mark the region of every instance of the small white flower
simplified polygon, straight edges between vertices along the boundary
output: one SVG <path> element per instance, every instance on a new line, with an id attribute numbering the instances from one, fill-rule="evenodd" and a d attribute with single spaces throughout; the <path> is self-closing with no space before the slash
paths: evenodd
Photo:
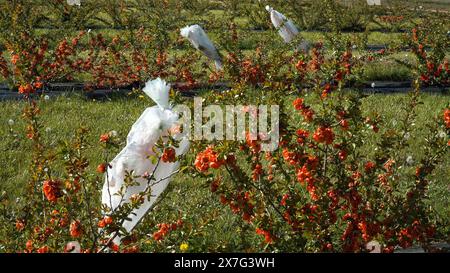
<path id="1" fill-rule="evenodd" d="M 409 140 L 410 136 L 410 133 L 408 132 L 404 134 L 404 138 L 405 140 Z"/>
<path id="2" fill-rule="evenodd" d="M 46 133 L 49 133 L 53 130 L 49 127 L 47 127 L 45 130 Z"/>
<path id="3" fill-rule="evenodd" d="M 438 135 L 438 137 L 443 138 L 444 138 L 448 135 L 443 131 L 440 131 Z"/>
<path id="4" fill-rule="evenodd" d="M 13 126 L 15 123 L 13 119 L 9 119 L 8 121 L 8 125 L 10 126 Z"/>
<path id="5" fill-rule="evenodd" d="M 414 163 L 413 157 L 411 156 L 407 156 L 406 161 L 407 164 L 409 165 L 413 165 Z"/>
<path id="6" fill-rule="evenodd" d="M 91 29 L 89 29 L 88 28 L 87 33 L 89 33 L 93 30 Z"/>
<path id="7" fill-rule="evenodd" d="M 376 85 L 375 82 L 372 82 L 371 85 L 372 88 L 375 88 Z"/>
<path id="8" fill-rule="evenodd" d="M 71 6 L 75 5 L 80 6 L 81 6 L 81 0 L 67 0 L 67 4 Z"/>
<path id="9" fill-rule="evenodd" d="M 117 131 L 113 130 L 110 132 L 110 134 L 112 137 L 116 137 L 118 135 Z"/>
<path id="10" fill-rule="evenodd" d="M 49 99 L 50 101 L 50 96 L 49 95 L 45 95 L 44 98 L 44 100 L 48 101 Z"/>

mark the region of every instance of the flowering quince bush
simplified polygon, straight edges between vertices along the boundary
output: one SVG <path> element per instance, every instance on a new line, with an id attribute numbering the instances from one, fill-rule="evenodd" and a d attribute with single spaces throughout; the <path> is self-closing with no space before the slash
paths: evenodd
<path id="1" fill-rule="evenodd" d="M 140 1 L 129 7 L 122 1 L 96 5 L 67 6 L 61 1 L 48 1 L 57 16 L 38 20 L 31 15 L 33 10 L 21 1 L 14 1 L 3 12 L 12 16 L 0 20 L 5 26 L 29 13 L 30 20 L 7 26 L 13 35 L 1 37 L 5 40 L 0 56 L 0 77 L 28 99 L 22 114 L 27 126 L 22 133 L 30 145 L 28 174 L 23 196 L 15 201 L 5 194 L 0 195 L 0 247 L 1 252 L 53 252 L 232 251 L 237 249 L 223 247 L 219 239 L 216 246 L 201 240 L 215 220 L 221 216 L 230 218 L 239 238 L 231 244 L 246 252 L 371 252 L 370 243 L 379 243 L 383 252 L 393 252 L 396 247 L 406 248 L 418 244 L 428 250 L 434 241 L 448 241 L 449 218 L 438 217 L 429 190 L 448 173 L 450 138 L 450 104 L 439 110 L 439 116 L 428 118 L 425 130 L 414 125 L 421 106 L 420 87 L 424 85 L 448 85 L 448 60 L 445 56 L 448 39 L 437 26 L 432 33 L 422 23 L 410 29 L 407 42 L 417 58 L 417 63 L 411 64 L 415 77 L 413 89 L 398 107 L 397 126 L 389 126 L 390 120 L 379 111 L 364 111 L 363 104 L 368 95 L 344 88 L 361 84 L 366 64 L 396 53 L 394 49 L 372 53 L 354 51 L 355 39 L 339 32 L 348 22 L 330 22 L 333 31 L 325 40 L 313 44 L 309 53 L 296 48 L 302 39 L 300 35 L 287 44 L 273 46 L 269 38 L 261 37 L 251 50 L 245 49 L 244 40 L 255 33 L 244 32 L 235 21 L 218 20 L 220 40 L 214 39 L 222 57 L 223 69 L 213 69 L 210 61 L 188 46 L 188 42 L 177 36 L 189 10 L 193 20 L 203 18 L 198 10 L 205 10 L 203 1 Z M 249 129 L 237 133 L 244 136 L 241 141 L 221 140 L 194 140 L 187 156 L 176 156 L 180 141 L 171 136 L 158 139 L 148 159 L 154 164 L 179 162 L 181 166 L 176 175 L 199 182 L 210 191 L 216 203 L 206 205 L 204 200 L 189 200 L 204 209 L 205 216 L 192 215 L 189 210 L 172 209 L 172 204 L 164 204 L 164 198 L 170 198 L 170 189 L 164 193 L 148 215 L 130 233 L 122 227 L 131 213 L 153 195 L 148 188 L 129 197 L 129 201 L 113 210 L 101 204 L 100 191 L 113 159 L 125 142 L 116 131 L 104 132 L 91 142 L 89 129 L 82 125 L 58 146 L 52 145 L 42 135 L 46 123 L 41 114 L 41 101 L 32 96 L 59 81 L 84 81 L 86 89 L 133 87 L 138 90 L 148 78 L 161 77 L 176 83 L 179 90 L 192 90 L 208 83 L 227 82 L 227 89 L 220 92 L 202 92 L 203 104 L 243 105 L 240 115 L 258 117 L 263 114 L 249 105 L 276 105 L 280 106 L 278 148 L 270 152 L 262 150 L 267 135 L 253 135 Z M 117 29 L 124 28 L 125 35 L 108 34 L 75 28 L 61 37 L 40 36 L 33 32 L 42 20 L 58 20 L 72 26 L 76 22 L 83 27 L 95 21 Z M 116 194 L 125 199 L 126 187 L 137 186 L 137 179 L 146 179 L 149 185 L 159 182 L 151 171 L 141 176 L 130 170 L 124 174 L 124 186 Z M 216 5 L 229 7 L 224 17 L 235 19 L 240 8 L 239 1 L 217 1 Z M 256 26 L 269 23 L 247 5 L 243 8 Z M 282 7 L 295 7 L 295 11 L 312 8 L 297 5 L 291 1 L 269 1 Z M 102 161 L 92 161 L 87 155 L 90 149 L 101 149 Z M 192 102 L 171 91 L 171 101 L 192 106 Z M 328 1 L 320 1 L 327 13 L 343 9 Z M 169 9 L 168 16 L 162 11 L 155 12 L 147 21 L 143 19 L 153 9 Z M 107 20 L 95 16 L 97 8 L 108 14 Z M 384 22 L 407 20 L 402 18 L 381 17 Z M 348 18 L 349 23 L 361 24 L 358 18 Z M 415 151 L 416 158 L 407 156 Z"/>
<path id="2" fill-rule="evenodd" d="M 300 56 L 295 64 L 296 73 L 285 76 L 284 83 L 264 82 L 266 102 L 279 104 L 285 112 L 288 107 L 296 109 L 292 116 L 280 115 L 280 148 L 273 152 L 261 152 L 262 140 L 247 140 L 238 144 L 226 142 L 209 143 L 199 149 L 193 164 L 201 177 L 205 177 L 210 184 L 211 192 L 216 193 L 219 201 L 254 229 L 256 234 L 261 235 L 261 247 L 277 251 L 329 251 L 362 252 L 371 250 L 366 247 L 369 242 L 376 241 L 383 245 L 383 252 L 392 252 L 396 246 L 409 247 L 416 243 L 426 246 L 437 237 L 436 228 L 441 224 L 434 219 L 426 202 L 430 176 L 448 152 L 448 128 L 444 116 L 439 117 L 430 128 L 423 150 L 424 157 L 417 166 L 403 170 L 406 164 L 403 154 L 410 144 L 408 140 L 413 131 L 414 113 L 420 104 L 418 86 L 404 106 L 401 129 L 394 131 L 383 128 L 383 118 L 375 114 L 364 117 L 361 111 L 362 95 L 342 92 L 341 88 L 355 76 L 353 71 L 358 69 L 358 62 L 349 48 L 338 48 L 338 54 L 330 60 L 321 53 L 321 45 L 316 45 L 310 57 Z M 311 83 L 312 89 L 300 89 L 293 92 L 297 97 L 289 106 L 284 99 L 285 94 L 292 92 L 294 82 L 299 79 L 303 83 Z M 234 101 L 237 94 L 243 94 L 242 103 L 247 103 L 251 100 L 239 86 L 219 98 Z M 373 137 L 377 139 L 375 153 L 368 153 L 362 149 L 366 140 Z M 271 79 L 276 76 L 262 73 Z M 441 113 L 447 116 L 448 108 Z"/>
<path id="3" fill-rule="evenodd" d="M 449 68 L 448 59 L 445 58 L 445 48 L 449 46 L 450 42 L 449 36 L 440 37 L 439 29 L 443 27 L 440 25 L 431 24 L 426 27 L 421 27 L 413 28 L 412 31 L 411 47 L 413 52 L 417 57 L 419 64 L 420 79 L 423 84 L 428 85 L 448 85 L 449 81 Z M 436 49 L 431 52 L 427 52 L 425 47 L 429 46 Z M 430 32 L 435 32 L 435 35 L 429 35 Z M 428 33 L 425 37 L 425 32 Z"/>

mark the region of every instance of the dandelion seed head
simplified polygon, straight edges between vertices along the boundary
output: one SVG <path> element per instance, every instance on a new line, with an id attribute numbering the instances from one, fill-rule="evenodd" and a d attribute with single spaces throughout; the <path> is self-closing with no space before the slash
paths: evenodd
<path id="1" fill-rule="evenodd" d="M 407 164 L 409 165 L 413 165 L 414 163 L 413 157 L 410 155 L 411 156 L 407 156 L 406 161 Z"/>
<path id="2" fill-rule="evenodd" d="M 410 138 L 410 133 L 408 132 L 404 134 L 404 139 L 407 140 Z"/>

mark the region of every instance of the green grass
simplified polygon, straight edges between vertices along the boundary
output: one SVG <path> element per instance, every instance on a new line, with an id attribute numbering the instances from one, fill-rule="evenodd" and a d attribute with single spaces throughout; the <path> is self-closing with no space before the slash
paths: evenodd
<path id="1" fill-rule="evenodd" d="M 73 95 L 65 97 L 52 98 L 48 101 L 40 100 L 42 128 L 44 141 L 51 147 L 57 147 L 59 142 L 70 139 L 78 127 L 83 126 L 90 128 L 88 142 L 97 143 L 100 135 L 108 131 L 116 130 L 121 138 L 125 138 L 131 126 L 137 119 L 145 108 L 153 104 L 149 99 L 127 98 L 118 98 L 107 101 L 88 100 L 79 96 Z M 0 150 L 3 155 L 0 159 L 0 189 L 16 188 L 17 184 L 21 185 L 26 182 L 28 164 L 27 160 L 30 149 L 30 143 L 24 136 L 25 122 L 21 117 L 22 110 L 27 102 L 21 101 L 0 102 L 2 113 L 0 123 L 0 134 L 2 138 L 0 145 Z M 364 110 L 368 113 L 376 110 L 386 117 L 385 122 L 389 125 L 399 113 L 401 101 L 407 97 L 403 94 L 393 94 L 391 95 L 372 95 L 365 99 Z M 420 128 L 436 115 L 440 115 L 449 100 L 448 96 L 427 94 L 422 95 L 423 104 L 419 108 L 417 124 Z M 88 155 L 93 168 L 102 161 L 101 148 L 94 145 L 89 151 Z M 14 120 L 14 126 L 7 125 L 10 119 Z"/>

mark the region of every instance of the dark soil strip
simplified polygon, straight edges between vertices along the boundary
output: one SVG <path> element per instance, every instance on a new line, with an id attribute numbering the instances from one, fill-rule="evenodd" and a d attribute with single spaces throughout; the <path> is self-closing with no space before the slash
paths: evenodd
<path id="1" fill-rule="evenodd" d="M 140 89 L 139 85 L 113 89 L 98 89 L 86 91 L 82 83 L 52 83 L 47 86 L 46 90 L 40 90 L 31 97 L 38 97 L 43 95 L 47 95 L 51 97 L 58 96 L 63 96 L 75 93 L 83 96 L 88 99 L 96 99 L 100 100 L 115 97 L 127 96 L 134 88 Z M 412 90 L 412 83 L 407 81 L 401 82 L 393 82 L 385 81 L 383 82 L 367 82 L 357 86 L 349 86 L 344 89 L 351 90 L 359 90 L 365 93 L 406 93 Z M 172 87 L 186 97 L 192 97 L 198 95 L 201 91 L 208 90 L 212 90 L 221 91 L 230 88 L 230 85 L 226 83 L 206 84 L 197 85 L 194 88 L 190 87 L 183 83 L 173 83 Z M 0 85 L 0 101 L 25 99 L 24 95 L 20 94 L 16 91 L 11 90 L 4 85 Z M 450 86 L 424 86 L 420 89 L 424 92 L 444 94 L 449 94 Z"/>

